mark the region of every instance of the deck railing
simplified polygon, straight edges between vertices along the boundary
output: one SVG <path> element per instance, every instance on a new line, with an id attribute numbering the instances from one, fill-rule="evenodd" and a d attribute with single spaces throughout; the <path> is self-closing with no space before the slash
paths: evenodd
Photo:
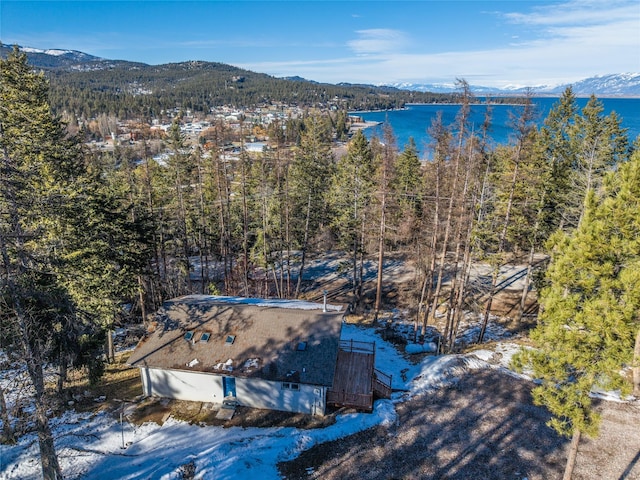
<path id="1" fill-rule="evenodd" d="M 371 354 L 375 353 L 375 342 L 369 342 L 349 340 L 340 340 L 339 345 L 340 350 L 348 352 L 367 353 Z"/>

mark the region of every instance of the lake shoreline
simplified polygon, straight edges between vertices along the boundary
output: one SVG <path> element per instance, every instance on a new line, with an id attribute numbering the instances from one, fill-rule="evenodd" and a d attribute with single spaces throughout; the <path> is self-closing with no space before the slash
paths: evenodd
<path id="1" fill-rule="evenodd" d="M 361 112 L 349 112 L 350 116 L 357 117 L 358 129 L 363 129 L 367 138 L 382 137 L 382 125 L 389 123 L 396 139 L 396 143 L 401 149 L 408 144 L 409 138 L 413 137 L 422 158 L 428 158 L 432 139 L 429 134 L 429 129 L 439 114 L 443 125 L 452 128 L 456 125 L 456 118 L 461 104 L 439 103 L 417 104 L 413 103 L 402 109 Z M 509 143 L 513 128 L 512 124 L 514 114 L 517 118 L 522 109 L 522 104 L 513 105 L 504 103 L 492 104 L 474 102 L 471 106 L 469 121 L 475 131 L 481 128 L 486 119 L 485 115 L 490 109 L 490 118 L 489 141 L 494 145 L 504 145 Z M 604 107 L 602 114 L 606 116 L 613 111 L 622 119 L 621 126 L 627 130 L 629 142 L 633 143 L 640 134 L 640 99 L 620 98 L 610 99 L 597 99 Z M 555 107 L 559 100 L 557 97 L 531 97 L 536 111 L 535 121 L 537 128 L 541 127 L 550 110 Z M 576 103 L 577 109 L 582 109 L 588 103 L 589 99 L 577 98 Z"/>

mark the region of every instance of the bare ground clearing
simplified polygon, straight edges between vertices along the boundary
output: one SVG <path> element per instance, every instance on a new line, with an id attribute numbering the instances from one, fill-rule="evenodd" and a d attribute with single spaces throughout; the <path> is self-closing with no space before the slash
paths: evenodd
<path id="1" fill-rule="evenodd" d="M 468 373 L 450 387 L 397 404 L 398 422 L 390 427 L 380 426 L 331 442 L 315 446 L 290 462 L 280 464 L 280 472 L 287 479 L 359 480 L 422 479 L 519 479 L 540 480 L 562 478 L 569 441 L 559 436 L 544 423 L 549 419 L 546 409 L 532 405 L 530 393 L 531 383 L 494 370 L 476 370 Z M 602 412 L 603 421 L 599 438 L 582 440 L 573 480 L 602 479 L 640 479 L 640 405 L 619 404 L 599 401 L 597 408 Z"/>

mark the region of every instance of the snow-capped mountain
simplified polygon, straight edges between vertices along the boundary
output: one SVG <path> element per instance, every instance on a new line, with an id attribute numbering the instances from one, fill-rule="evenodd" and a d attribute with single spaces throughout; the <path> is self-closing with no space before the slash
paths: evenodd
<path id="1" fill-rule="evenodd" d="M 571 84 L 564 84 L 552 86 L 548 85 L 540 85 L 527 87 L 514 85 L 500 88 L 475 85 L 470 85 L 472 92 L 478 95 L 499 95 L 520 94 L 525 93 L 529 88 L 534 94 L 551 95 L 559 95 L 570 85 L 575 95 L 580 96 L 588 96 L 592 94 L 599 96 L 617 96 L 640 97 L 640 73 L 623 73 L 591 77 Z M 402 83 L 393 83 L 385 85 L 405 90 L 442 93 L 452 93 L 459 90 L 454 83 L 424 84 Z"/>
<path id="2" fill-rule="evenodd" d="M 396 82 L 394 83 L 387 83 L 379 86 L 387 86 L 403 90 L 438 93 L 451 93 L 458 92 L 461 90 L 453 83 L 440 83 L 418 84 L 403 82 Z M 476 85 L 470 85 L 470 86 L 474 94 L 491 94 L 499 91 L 504 93 L 508 92 L 512 92 L 512 90 L 499 90 L 494 87 L 487 87 Z"/>
<path id="3" fill-rule="evenodd" d="M 614 74 L 591 77 L 572 84 L 573 91 L 577 95 L 591 95 L 592 93 L 600 96 L 604 94 L 618 96 L 640 96 L 640 73 L 624 73 L 622 74 Z M 565 85 L 561 89 L 555 88 L 553 93 L 559 93 L 567 87 Z"/>
<path id="4" fill-rule="evenodd" d="M 25 47 L 20 49 L 29 54 L 43 54 L 50 55 L 58 57 L 64 57 L 75 60 L 80 61 L 89 61 L 98 59 L 99 58 L 82 52 L 72 50 L 50 49 L 45 50 L 32 48 L 28 47 Z"/>
<path id="5" fill-rule="evenodd" d="M 101 58 L 75 50 L 55 49 L 41 49 L 19 46 L 20 50 L 27 54 L 28 62 L 35 67 L 42 68 L 83 69 L 87 66 L 104 61 Z M 0 57 L 4 58 L 13 49 L 13 45 L 0 44 Z"/>

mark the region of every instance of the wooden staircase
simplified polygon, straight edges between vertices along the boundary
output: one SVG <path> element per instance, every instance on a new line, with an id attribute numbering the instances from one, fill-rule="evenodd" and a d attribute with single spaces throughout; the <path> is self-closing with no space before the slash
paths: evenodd
<path id="1" fill-rule="evenodd" d="M 375 342 L 365 342 L 349 340 L 340 340 L 333 385 L 327 393 L 327 404 L 336 407 L 349 407 L 372 412 L 374 397 L 382 398 L 390 398 L 391 392 L 391 376 L 375 369 Z"/>

